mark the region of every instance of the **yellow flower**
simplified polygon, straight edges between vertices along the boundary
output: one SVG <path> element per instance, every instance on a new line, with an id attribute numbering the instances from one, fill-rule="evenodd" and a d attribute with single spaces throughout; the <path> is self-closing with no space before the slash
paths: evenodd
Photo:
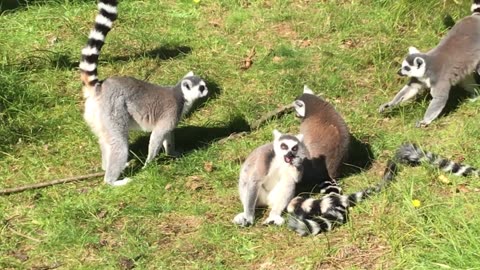
<path id="1" fill-rule="evenodd" d="M 414 208 L 417 208 L 421 206 L 421 201 L 416 199 L 414 199 L 413 201 L 412 199 L 412 204 Z"/>
<path id="2" fill-rule="evenodd" d="M 438 178 L 439 181 L 445 184 L 449 184 L 452 182 L 444 175 L 439 175 Z"/>
<path id="3" fill-rule="evenodd" d="M 201 1 L 199 0 L 193 0 L 194 3 L 199 3 Z"/>

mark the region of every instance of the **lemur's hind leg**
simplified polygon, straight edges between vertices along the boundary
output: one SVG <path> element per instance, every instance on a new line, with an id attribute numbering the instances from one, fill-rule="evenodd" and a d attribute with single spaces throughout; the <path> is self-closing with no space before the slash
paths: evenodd
<path id="1" fill-rule="evenodd" d="M 118 179 L 124 169 L 128 159 L 128 135 L 121 132 L 114 132 L 110 131 L 108 134 L 102 135 L 106 137 L 101 139 L 105 141 L 104 147 L 106 154 L 106 171 L 104 181 L 108 184 L 115 186 L 119 186 L 127 184 L 130 180 L 126 178 L 119 180 Z"/>

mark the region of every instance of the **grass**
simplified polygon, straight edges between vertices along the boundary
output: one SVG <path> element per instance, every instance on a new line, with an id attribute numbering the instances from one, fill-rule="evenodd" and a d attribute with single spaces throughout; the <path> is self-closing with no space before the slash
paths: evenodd
<path id="1" fill-rule="evenodd" d="M 291 102 L 306 84 L 329 100 L 344 116 L 354 136 L 372 148 L 373 167 L 344 179 L 342 184 L 348 193 L 378 181 L 386 161 L 404 140 L 413 140 L 432 151 L 472 164 L 480 164 L 480 147 L 475 140 L 480 132 L 476 115 L 480 107 L 479 103 L 453 101 L 449 112 L 426 129 L 415 129 L 414 124 L 424 113 L 429 100 L 419 99 L 382 116 L 377 113 L 378 106 L 392 98 L 406 81 L 394 75 L 410 45 L 426 50 L 434 46 L 448 30 L 444 22 L 448 15 L 456 21 L 469 13 L 470 1 L 378 1 L 200 1 L 120 1 L 118 18 L 100 58 L 100 76 L 121 75 L 132 76 L 160 84 L 173 84 L 191 69 L 205 78 L 216 93 L 177 128 L 177 147 L 185 151 L 185 156 L 175 160 L 161 156 L 144 170 L 125 172 L 135 180 L 126 187 L 114 188 L 104 185 L 100 179 L 56 186 L 0 198 L 0 268 L 63 269 L 206 269 L 480 269 L 480 212 L 479 181 L 447 175 L 449 183 L 439 181 L 440 171 L 425 167 L 403 169 L 395 183 L 384 192 L 353 209 L 350 222 L 328 234 L 302 238 L 285 228 L 257 226 L 244 229 L 236 228 L 230 221 L 242 209 L 237 194 L 237 177 L 241 161 L 257 146 L 271 140 L 271 130 L 276 127 L 285 132 L 298 132 L 298 122 L 291 114 L 274 120 L 243 138 L 221 143 L 217 140 L 243 128 L 277 106 Z M 89 1 L 25 1 L 18 9 L 5 11 L 0 17 L 2 32 L 0 39 L 0 188 L 11 187 L 47 180 L 100 171 L 100 155 L 96 140 L 82 119 L 82 100 L 77 64 L 95 15 L 95 6 Z M 145 158 L 147 134 L 131 134 L 132 157 Z M 246 71 L 239 68 L 253 47 L 256 51 L 253 66 Z M 419 209 L 412 206 L 413 198 L 422 201 Z M 205 169 L 211 162 L 213 170 Z"/>

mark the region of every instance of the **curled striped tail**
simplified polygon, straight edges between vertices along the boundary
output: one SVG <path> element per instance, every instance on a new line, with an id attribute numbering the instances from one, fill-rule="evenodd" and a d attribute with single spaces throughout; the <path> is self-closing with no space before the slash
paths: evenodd
<path id="1" fill-rule="evenodd" d="M 323 232 L 327 232 L 339 225 L 346 223 L 348 220 L 348 209 L 354 206 L 359 202 L 384 189 L 394 178 L 398 171 L 397 164 L 393 161 L 388 161 L 382 180 L 376 185 L 348 195 L 342 195 L 335 193 L 331 193 L 319 199 L 297 197 L 291 200 L 286 209 L 290 215 L 288 226 L 302 236 L 309 235 L 315 235 Z"/>
<path id="2" fill-rule="evenodd" d="M 113 22 L 117 19 L 117 0 L 99 0 L 98 5 L 98 13 L 95 19 L 95 24 L 88 37 L 87 45 L 82 49 L 81 56 L 81 61 L 79 67 L 81 71 L 81 80 L 87 88 L 93 88 L 99 81 L 97 72 L 98 60 L 101 49 L 104 44 L 105 38 L 112 27 Z"/>
<path id="3" fill-rule="evenodd" d="M 411 166 L 417 166 L 424 162 L 432 165 L 439 168 L 443 171 L 451 173 L 458 176 L 467 176 L 472 175 L 479 176 L 479 170 L 469 165 L 458 163 L 437 155 L 437 154 L 423 150 L 415 144 L 411 143 L 404 143 L 400 148 L 397 153 L 397 157 L 400 162 L 407 164 Z"/>
<path id="4" fill-rule="evenodd" d="M 479 15 L 480 13 L 480 0 L 474 0 L 472 4 L 471 9 L 472 14 L 474 14 Z"/>

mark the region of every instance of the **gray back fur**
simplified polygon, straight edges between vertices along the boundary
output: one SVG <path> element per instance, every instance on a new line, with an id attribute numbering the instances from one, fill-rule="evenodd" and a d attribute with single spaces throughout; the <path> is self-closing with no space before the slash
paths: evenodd
<path id="1" fill-rule="evenodd" d="M 439 79 L 448 80 L 452 86 L 475 70 L 480 61 L 480 16 L 476 15 L 472 15 L 464 18 L 456 24 L 440 42 L 437 46 L 425 54 L 426 66 L 426 75 L 434 85 Z"/>

